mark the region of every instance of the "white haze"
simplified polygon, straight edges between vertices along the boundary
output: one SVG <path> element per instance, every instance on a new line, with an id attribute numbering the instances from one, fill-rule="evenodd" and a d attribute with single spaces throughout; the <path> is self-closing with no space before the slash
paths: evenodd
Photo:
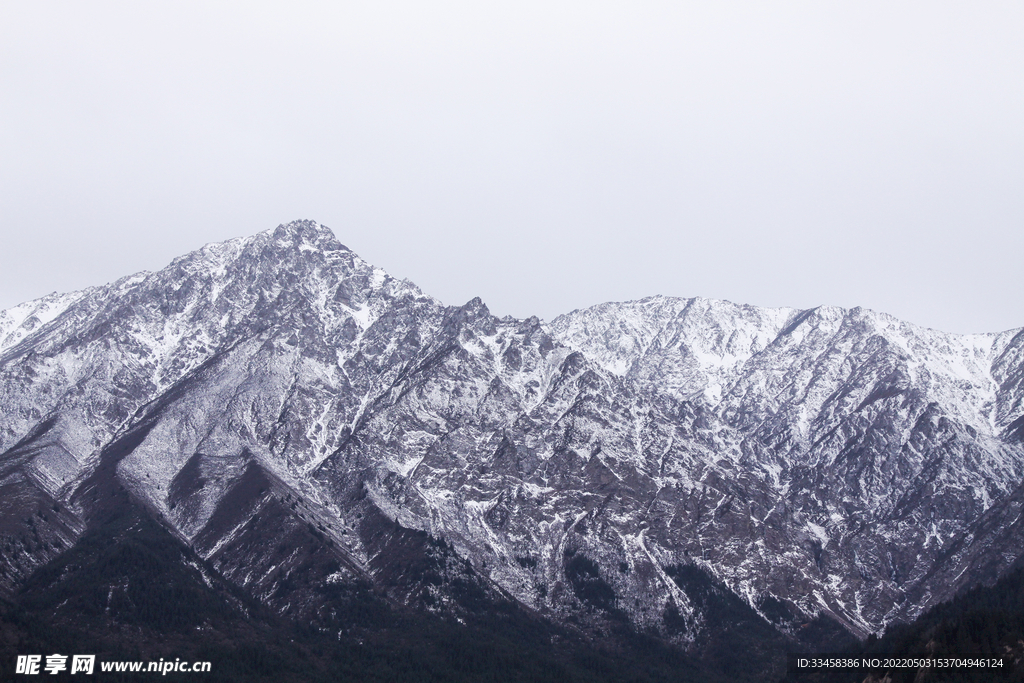
<path id="1" fill-rule="evenodd" d="M 1017 2 L 373 2 L 325 3 L 3 3 L 0 14 L 0 309 L 43 294 L 101 284 L 137 270 L 154 269 L 205 243 L 263 230 L 297 218 L 317 218 L 358 254 L 452 305 L 479 296 L 499 315 L 552 317 L 575 308 L 656 294 L 709 297 L 767 306 L 861 305 L 950 332 L 998 331 L 1024 325 L 1020 256 L 1024 248 L 1024 4 Z"/>

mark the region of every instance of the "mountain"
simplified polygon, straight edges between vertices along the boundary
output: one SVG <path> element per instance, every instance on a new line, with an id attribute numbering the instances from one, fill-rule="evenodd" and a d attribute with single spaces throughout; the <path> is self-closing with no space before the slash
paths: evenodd
<path id="1" fill-rule="evenodd" d="M 1018 560 L 1024 547 L 1024 330 L 982 335 L 943 334 L 860 308 L 768 309 L 704 299 L 650 298 L 574 311 L 549 322 L 494 317 L 479 299 L 450 307 L 361 260 L 317 222 L 300 221 L 181 256 L 164 269 L 66 295 L 53 295 L 0 312 L 0 595 L 24 605 L 62 580 L 52 572 L 101 530 L 154 523 L 180 550 L 178 563 L 229 605 L 251 601 L 272 616 L 342 635 L 367 590 L 388 610 L 468 622 L 502 610 L 617 647 L 640 636 L 682 651 L 707 670 L 756 680 L 782 674 L 785 648 L 832 649 L 905 621 L 979 583 L 992 584 Z M 108 602 L 132 601 L 130 575 L 106 585 Z M 749 649 L 760 670 L 729 673 L 737 646 Z"/>

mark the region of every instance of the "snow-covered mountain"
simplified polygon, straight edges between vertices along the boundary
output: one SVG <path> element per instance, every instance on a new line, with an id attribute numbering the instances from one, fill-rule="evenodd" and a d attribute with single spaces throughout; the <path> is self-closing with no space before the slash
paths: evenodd
<path id="1" fill-rule="evenodd" d="M 693 649 L 716 628 L 710 595 L 790 639 L 821 642 L 845 631 L 859 637 L 915 615 L 971 584 L 992 581 L 1018 560 L 1024 547 L 1024 330 L 977 336 L 945 334 L 860 308 L 766 309 L 711 300 L 659 297 L 574 311 L 549 322 L 493 317 L 479 299 L 452 308 L 363 261 L 318 223 L 301 221 L 187 254 L 157 273 L 139 273 L 109 285 L 28 302 L 0 314 L 0 532 L 3 548 L 0 588 L 10 595 L 42 565 L 60 556 L 120 501 L 134 500 L 228 580 L 286 616 L 328 620 L 324 586 L 370 582 L 402 603 L 457 615 L 467 608 L 468 585 L 477 599 L 513 600 L 539 615 L 598 633 L 615 621 Z"/>

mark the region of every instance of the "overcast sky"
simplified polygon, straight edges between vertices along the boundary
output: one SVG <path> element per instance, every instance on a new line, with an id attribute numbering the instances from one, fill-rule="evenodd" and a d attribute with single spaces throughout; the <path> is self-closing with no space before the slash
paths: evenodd
<path id="1" fill-rule="evenodd" d="M 656 294 L 709 297 L 767 306 L 863 305 L 929 327 L 958 332 L 1000 331 L 1024 324 L 1024 2 L 828 2 L 593 2 L 232 2 L 3 2 L 0 11 L 0 309 L 49 293 L 102 284 L 138 270 L 153 270 L 206 243 L 257 232 L 300 217 L 320 220 L 360 256 L 453 305 L 479 295 L 497 315 L 554 317 L 575 308 Z"/>

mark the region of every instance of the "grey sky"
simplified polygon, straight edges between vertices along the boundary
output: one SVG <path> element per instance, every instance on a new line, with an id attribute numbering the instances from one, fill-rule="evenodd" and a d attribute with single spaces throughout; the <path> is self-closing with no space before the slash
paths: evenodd
<path id="1" fill-rule="evenodd" d="M 55 3 L 5 2 L 0 14 L 0 309 L 48 293 L 101 284 L 137 270 L 154 269 L 205 243 L 253 233 L 296 218 L 317 218 L 362 257 L 453 305 L 479 295 L 499 315 L 551 317 L 574 308 L 655 294 L 710 297 L 770 306 L 863 305 L 927 326 L 957 332 L 996 331 L 1024 325 L 1024 2 L 998 2 L 388 2 Z"/>

